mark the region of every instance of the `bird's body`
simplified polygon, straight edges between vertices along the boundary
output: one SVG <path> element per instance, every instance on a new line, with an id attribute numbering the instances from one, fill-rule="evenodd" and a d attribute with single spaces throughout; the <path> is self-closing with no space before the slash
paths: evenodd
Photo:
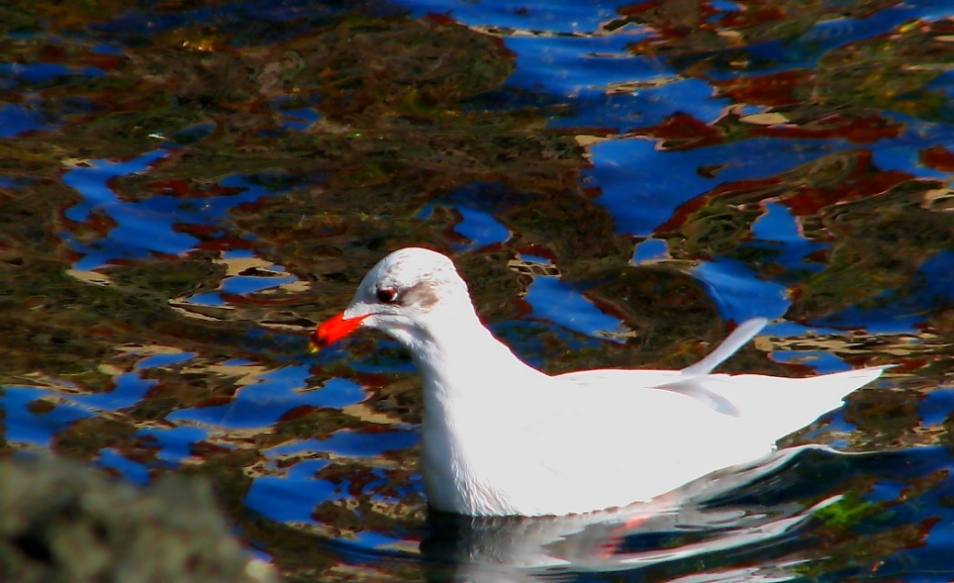
<path id="1" fill-rule="evenodd" d="M 880 367 L 800 379 L 765 376 L 711 374 L 711 370 L 761 329 L 765 321 L 749 321 L 738 328 L 714 353 L 698 364 L 681 371 L 603 369 L 550 376 L 523 363 L 482 325 L 476 314 L 465 285 L 448 257 L 428 250 L 408 248 L 385 257 L 366 275 L 347 310 L 319 327 L 312 341 L 319 345 L 330 343 L 362 326 L 384 330 L 408 348 L 422 377 L 424 405 L 420 467 L 429 504 L 439 510 L 471 515 L 566 515 L 647 501 L 716 470 L 755 460 L 771 452 L 776 441 L 839 406 L 844 396 L 881 375 Z"/>

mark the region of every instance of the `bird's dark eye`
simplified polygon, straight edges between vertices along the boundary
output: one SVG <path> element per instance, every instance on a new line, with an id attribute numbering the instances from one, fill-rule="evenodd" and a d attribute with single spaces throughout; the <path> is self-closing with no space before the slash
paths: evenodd
<path id="1" fill-rule="evenodd" d="M 381 288 L 376 291 L 376 296 L 379 301 L 383 303 L 390 303 L 394 302 L 397 297 L 397 293 L 395 289 L 391 288 Z"/>

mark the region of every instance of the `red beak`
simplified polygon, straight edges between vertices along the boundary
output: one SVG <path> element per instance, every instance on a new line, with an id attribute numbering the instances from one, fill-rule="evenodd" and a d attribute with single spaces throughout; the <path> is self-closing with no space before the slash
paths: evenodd
<path id="1" fill-rule="evenodd" d="M 345 320 L 343 312 L 330 318 L 318 326 L 309 339 L 309 343 L 311 352 L 315 352 L 322 348 L 334 343 L 352 333 L 368 315 L 359 316 Z"/>

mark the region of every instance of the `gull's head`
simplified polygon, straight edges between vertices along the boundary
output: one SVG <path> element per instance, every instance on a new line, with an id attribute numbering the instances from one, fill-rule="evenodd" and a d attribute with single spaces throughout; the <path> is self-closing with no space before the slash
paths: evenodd
<path id="1" fill-rule="evenodd" d="M 391 253 L 376 264 L 363 279 L 347 309 L 318 326 L 310 340 L 312 348 L 316 350 L 335 342 L 360 328 L 378 329 L 388 334 L 407 346 L 421 340 L 433 326 L 473 311 L 466 285 L 449 258 L 439 253 L 421 248 L 406 248 Z"/>

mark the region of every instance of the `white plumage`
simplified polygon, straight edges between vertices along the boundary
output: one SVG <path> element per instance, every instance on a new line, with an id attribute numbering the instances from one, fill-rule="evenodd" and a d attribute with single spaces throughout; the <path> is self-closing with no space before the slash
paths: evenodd
<path id="1" fill-rule="evenodd" d="M 882 367 L 797 379 L 757 375 L 710 374 L 713 369 L 761 330 L 764 319 L 746 321 L 704 361 L 681 371 L 602 369 L 551 376 L 527 366 L 487 330 L 478 319 L 465 284 L 448 257 L 426 249 L 406 248 L 384 257 L 364 278 L 346 310 L 318 327 L 311 341 L 319 348 L 363 327 L 385 331 L 408 349 L 422 377 L 424 410 L 420 467 L 429 503 L 438 510 L 471 515 L 561 515 L 586 512 L 649 500 L 718 469 L 758 459 L 774 450 L 774 442 L 840 405 L 844 396 L 881 375 Z"/>

